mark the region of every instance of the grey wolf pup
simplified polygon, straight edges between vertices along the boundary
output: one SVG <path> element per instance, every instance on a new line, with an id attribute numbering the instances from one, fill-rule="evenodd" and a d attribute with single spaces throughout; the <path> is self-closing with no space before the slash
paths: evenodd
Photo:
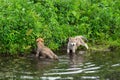
<path id="1" fill-rule="evenodd" d="M 69 54 L 71 50 L 73 54 L 74 52 L 75 54 L 75 52 L 80 45 L 85 46 L 88 50 L 88 45 L 85 43 L 83 39 L 87 40 L 85 37 L 81 36 L 78 36 L 74 37 L 70 37 L 68 41 L 67 48 L 67 53 Z"/>

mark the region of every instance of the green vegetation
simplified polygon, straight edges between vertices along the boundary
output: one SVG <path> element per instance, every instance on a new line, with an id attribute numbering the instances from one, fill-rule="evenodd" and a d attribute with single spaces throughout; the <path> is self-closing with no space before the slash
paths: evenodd
<path id="1" fill-rule="evenodd" d="M 36 47 L 36 43 L 35 42 L 36 38 L 41 37 L 45 39 L 45 44 L 52 49 L 55 50 L 59 49 L 59 47 L 66 43 L 67 38 L 71 36 L 82 35 L 86 36 L 89 40 L 89 45 L 97 44 L 101 44 L 109 45 L 113 47 L 116 46 L 120 47 L 120 0 L 0 0 L 0 49 L 0 53 L 11 54 L 26 53 L 30 53 L 32 49 Z"/>

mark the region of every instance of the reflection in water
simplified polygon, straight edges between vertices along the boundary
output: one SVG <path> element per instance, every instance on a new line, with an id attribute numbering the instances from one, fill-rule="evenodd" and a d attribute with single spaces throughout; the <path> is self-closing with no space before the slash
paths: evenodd
<path id="1" fill-rule="evenodd" d="M 57 67 L 56 69 L 52 69 L 50 70 L 45 73 L 44 72 L 44 76 L 48 77 L 49 76 L 55 76 L 53 77 L 58 76 L 62 77 L 67 76 L 65 77 L 70 76 L 73 78 L 69 79 L 70 80 L 76 79 L 83 80 L 99 80 L 103 79 L 110 80 L 119 80 L 118 78 L 113 76 L 112 78 L 108 77 L 106 77 L 108 73 L 110 73 L 112 71 L 117 71 L 111 68 L 114 67 L 115 67 L 115 68 L 119 66 L 119 69 L 117 70 L 120 70 L 120 60 L 117 60 L 117 64 L 111 63 L 110 59 L 111 61 L 112 59 L 114 63 L 114 58 L 116 62 L 116 58 L 111 57 L 113 56 L 113 53 L 109 52 L 108 53 L 108 54 L 105 53 L 104 55 L 104 52 L 100 52 L 102 53 L 97 53 L 92 56 L 90 56 L 86 58 L 87 57 L 83 56 L 87 54 L 82 54 L 78 55 L 80 54 L 70 56 L 67 58 L 69 61 L 68 60 L 69 64 L 65 65 L 66 63 L 62 61 L 59 62 L 63 64 L 59 64 L 61 65 L 59 66 L 66 65 L 65 68 L 64 66 L 63 68 L 62 66 L 62 70 L 61 67 Z M 61 59 L 61 60 L 65 60 L 66 59 Z M 106 60 L 105 58 L 106 56 Z M 95 62 L 94 60 L 95 58 Z M 117 75 L 119 75 L 118 73 Z"/>
<path id="2" fill-rule="evenodd" d="M 82 66 L 84 64 L 82 64 L 84 61 L 83 52 L 82 50 L 82 54 L 72 54 L 72 52 L 69 56 L 68 54 L 69 58 L 69 67 L 73 68 L 77 68 L 79 66 L 77 65 Z M 79 51 L 79 53 L 80 53 L 80 52 Z"/>
<path id="3" fill-rule="evenodd" d="M 44 60 L 46 59 L 27 58 L 17 58 L 5 57 L 7 58 L 0 57 L 0 79 L 5 80 L 119 80 L 120 74 L 120 66 L 119 51 L 115 52 L 92 52 L 87 53 L 79 52 L 71 58 L 70 59 L 68 55 L 59 56 L 59 61 L 53 61 L 49 59 Z"/>

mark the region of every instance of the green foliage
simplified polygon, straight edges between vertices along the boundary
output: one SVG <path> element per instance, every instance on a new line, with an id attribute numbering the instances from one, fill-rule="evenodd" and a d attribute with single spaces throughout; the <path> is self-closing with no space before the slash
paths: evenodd
<path id="1" fill-rule="evenodd" d="M 0 0 L 0 38 L 0 45 L 1 43 L 0 49 L 0 53 L 8 53 L 12 54 L 25 53 L 30 53 L 31 50 L 36 47 L 36 43 L 35 42 L 36 38 L 40 37 L 44 38 L 45 42 L 45 45 L 49 47 L 54 50 L 58 49 L 61 45 L 66 44 L 66 42 L 67 38 L 71 36 L 82 35 L 86 36 L 90 41 L 91 44 L 91 41 L 94 45 L 97 42 L 103 42 L 108 41 L 108 43 L 115 41 L 115 43 L 117 43 L 120 39 L 120 1 L 118 0 Z M 120 45 L 120 43 L 116 44 Z"/>

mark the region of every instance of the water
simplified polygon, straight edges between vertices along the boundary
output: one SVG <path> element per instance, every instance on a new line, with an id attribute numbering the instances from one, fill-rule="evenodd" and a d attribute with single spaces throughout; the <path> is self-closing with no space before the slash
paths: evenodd
<path id="1" fill-rule="evenodd" d="M 115 52 L 107 51 L 98 52 L 92 51 L 85 52 L 81 51 L 78 51 L 76 56 L 74 56 L 72 60 L 68 58 L 70 57 L 66 55 L 63 55 L 59 56 L 59 61 L 54 61 L 49 59 L 43 60 L 45 59 L 37 59 L 33 57 L 21 57 L 17 58 L 5 57 L 0 57 L 0 80 L 120 80 L 120 51 L 113 51 Z M 65 54 L 67 53 L 62 53 Z"/>

